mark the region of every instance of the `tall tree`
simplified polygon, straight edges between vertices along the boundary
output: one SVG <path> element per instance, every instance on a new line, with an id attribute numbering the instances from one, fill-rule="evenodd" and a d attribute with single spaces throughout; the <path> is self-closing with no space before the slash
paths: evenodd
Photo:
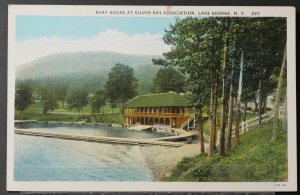
<path id="1" fill-rule="evenodd" d="M 242 51 L 240 65 L 239 83 L 238 91 L 237 102 L 236 120 L 235 131 L 235 148 L 237 148 L 239 143 L 239 138 L 240 126 L 241 114 L 240 110 L 242 90 L 243 86 L 243 73 L 244 67 L 243 69 L 244 60 L 244 56 Z"/>
<path id="2" fill-rule="evenodd" d="M 231 141 L 232 133 L 233 119 L 233 115 L 234 99 L 234 94 L 233 77 L 233 66 L 231 71 L 230 86 L 230 96 L 229 105 L 229 109 L 228 124 L 227 137 L 226 152 L 229 153 L 231 152 Z"/>
<path id="3" fill-rule="evenodd" d="M 228 103 L 229 89 L 228 91 L 229 85 L 228 79 L 229 75 L 228 56 L 229 39 L 230 33 L 229 35 L 230 23 L 230 19 L 228 18 L 226 18 L 225 24 L 226 32 L 225 32 L 223 40 L 224 40 L 223 61 L 222 70 L 223 68 L 223 77 L 222 96 L 222 114 L 220 132 L 220 142 L 219 140 L 220 146 L 220 155 L 223 156 L 225 155 L 225 132 L 227 116 L 228 108 Z"/>
<path id="4" fill-rule="evenodd" d="M 265 102 L 268 96 L 272 94 L 274 89 L 276 87 L 276 83 L 275 79 L 280 71 L 280 66 L 282 59 L 283 54 L 281 49 L 285 47 L 284 46 L 286 41 L 286 19 L 282 18 L 253 18 L 250 20 L 249 18 L 244 25 L 246 30 L 245 35 L 245 43 L 243 48 L 245 53 L 244 58 L 247 59 L 247 63 L 245 63 L 245 75 L 251 75 L 248 81 L 253 84 L 259 87 L 255 89 L 258 93 L 258 110 L 260 118 L 260 124 L 262 119 L 261 116 L 264 112 L 264 106 L 263 102 Z M 247 89 L 247 85 L 245 85 L 245 89 Z M 251 72 L 247 71 L 251 70 Z"/>
<path id="5" fill-rule="evenodd" d="M 210 140 L 209 145 L 208 156 L 211 156 L 215 152 L 217 152 L 216 142 L 217 140 L 217 127 L 219 123 L 218 116 L 218 109 L 220 93 L 220 78 L 222 74 L 222 59 L 223 51 L 222 47 L 224 48 L 223 36 L 225 32 L 224 31 L 224 19 L 220 18 L 218 19 L 208 18 L 206 24 L 207 28 L 207 32 L 206 43 L 208 43 L 208 49 L 205 55 L 208 59 L 210 66 L 211 84 L 210 82 L 211 98 L 210 109 L 211 113 L 210 122 Z"/>
<path id="6" fill-rule="evenodd" d="M 208 104 L 209 96 L 209 91 L 206 89 L 209 89 L 206 83 L 203 82 L 205 81 L 199 78 L 199 74 L 200 73 L 196 72 L 191 74 L 189 78 L 187 80 L 188 85 L 187 90 L 187 97 L 191 105 L 195 106 L 194 107 L 197 111 L 198 125 L 198 129 L 200 145 L 200 154 L 204 154 L 205 152 L 204 139 L 203 118 L 203 112 L 205 109 L 205 104 Z"/>
<path id="7" fill-rule="evenodd" d="M 159 69 L 153 81 L 153 84 L 151 90 L 152 93 L 160 93 L 172 91 L 179 93 L 183 92 L 184 91 L 185 83 L 185 77 L 178 71 L 172 67 L 165 67 L 167 68 L 163 68 Z"/>
<path id="8" fill-rule="evenodd" d="M 168 66 L 177 66 L 180 71 L 187 76 L 187 86 L 193 86 L 194 90 L 190 90 L 191 94 L 199 98 L 194 98 L 194 104 L 197 104 L 198 113 L 210 102 L 211 121 L 210 140 L 208 155 L 210 156 L 215 150 L 216 134 L 217 118 L 218 98 L 221 97 L 222 112 L 220 124 L 219 135 L 220 153 L 223 157 L 225 153 L 225 129 L 227 125 L 228 105 L 229 95 L 231 95 L 232 103 L 237 93 L 238 79 L 236 79 L 240 71 L 239 65 L 233 69 L 234 75 L 230 80 L 231 71 L 232 73 L 230 64 L 239 64 L 242 49 L 244 52 L 244 66 L 242 71 L 244 75 L 243 89 L 239 89 L 243 96 L 241 97 L 245 102 L 253 100 L 257 92 L 259 92 L 260 111 L 267 105 L 263 103 L 267 97 L 273 90 L 274 79 L 278 73 L 278 60 L 282 55 L 279 50 L 284 40 L 285 26 L 285 20 L 281 18 L 188 18 L 182 19 L 177 19 L 174 25 L 171 24 L 163 38 L 165 43 L 172 46 L 171 51 L 164 54 L 164 59 L 157 59 L 153 60 L 154 64 L 158 64 Z M 218 95 L 220 91 L 220 78 L 222 78 L 222 96 Z M 229 119 L 233 122 L 232 114 L 234 109 L 231 110 Z M 200 139 L 201 137 L 201 124 L 199 127 Z M 233 86 L 230 94 L 230 82 Z"/>
<path id="9" fill-rule="evenodd" d="M 217 126 L 216 128 L 217 123 L 217 119 L 218 101 L 218 83 L 217 72 L 214 67 L 212 67 L 211 76 L 211 105 L 210 112 L 211 110 L 210 119 L 210 136 L 209 145 L 208 156 L 210 156 L 215 152 L 217 152 L 216 143 L 216 133 Z"/>
<path id="10" fill-rule="evenodd" d="M 229 99 L 229 106 L 227 135 L 226 139 L 227 141 L 226 148 L 226 152 L 229 153 L 231 152 L 231 141 L 233 128 L 233 124 L 234 118 L 233 119 L 234 111 L 234 100 L 236 99 L 239 79 L 235 79 L 239 77 L 240 73 L 240 66 L 239 68 L 240 61 L 240 57 L 241 49 L 238 47 L 241 47 L 241 42 L 240 38 L 241 30 L 241 25 L 243 21 L 243 19 L 239 18 L 232 18 L 231 21 L 230 33 L 231 35 L 232 44 L 229 44 L 228 53 L 230 73 L 230 75 L 228 75 L 228 79 L 230 84 Z"/>
<path id="11" fill-rule="evenodd" d="M 137 95 L 137 80 L 134 76 L 134 70 L 128 66 L 120 63 L 118 63 L 113 67 L 108 75 L 108 79 L 105 85 L 105 89 L 107 97 L 110 103 L 116 103 L 120 105 L 121 113 L 123 113 L 123 107 L 125 102 L 131 98 L 132 98 Z"/>
<path id="12" fill-rule="evenodd" d="M 279 78 L 277 88 L 275 101 L 274 110 L 275 114 L 274 115 L 274 124 L 272 132 L 272 141 L 276 141 L 278 138 L 279 127 L 280 123 L 279 118 L 279 111 L 281 95 L 282 91 L 282 87 L 284 76 L 287 60 L 287 53 L 286 48 L 285 46 L 284 53 L 284 57 L 283 57 L 281 69 Z"/>
<path id="13" fill-rule="evenodd" d="M 186 18 L 184 19 L 177 19 L 174 25 L 170 25 L 170 26 L 163 38 L 164 42 L 169 45 L 172 45 L 172 50 L 164 54 L 165 59 L 157 59 L 153 60 L 154 64 L 158 64 L 168 66 L 177 66 L 180 71 L 185 74 L 189 93 L 187 93 L 193 104 L 196 105 L 198 115 L 200 146 L 200 153 L 204 153 L 203 126 L 202 110 L 203 111 L 205 105 L 207 105 L 210 99 L 211 73 L 212 70 L 216 72 L 219 68 L 220 62 L 220 53 L 218 49 L 221 41 L 218 28 L 219 24 L 217 20 L 211 20 L 207 18 L 202 19 L 196 18 Z"/>

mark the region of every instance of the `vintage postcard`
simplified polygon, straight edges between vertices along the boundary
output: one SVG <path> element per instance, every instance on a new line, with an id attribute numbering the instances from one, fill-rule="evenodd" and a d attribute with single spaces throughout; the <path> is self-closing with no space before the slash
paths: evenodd
<path id="1" fill-rule="evenodd" d="M 9 5 L 8 38 L 8 100 L 7 191 L 293 191 L 297 190 L 296 133 L 295 9 L 291 7 L 210 7 L 188 6 L 71 6 L 39 5 Z"/>

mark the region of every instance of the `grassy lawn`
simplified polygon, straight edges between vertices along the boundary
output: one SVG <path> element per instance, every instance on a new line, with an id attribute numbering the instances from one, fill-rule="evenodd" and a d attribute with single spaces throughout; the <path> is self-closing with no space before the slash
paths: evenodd
<path id="1" fill-rule="evenodd" d="M 215 182 L 256 182 L 279 181 L 287 181 L 287 135 L 285 131 L 280 131 L 279 140 L 273 144 L 271 141 L 272 128 L 273 124 L 269 123 L 252 130 L 241 136 L 239 148 L 232 151 L 232 154 L 222 158 L 218 153 L 214 154 L 211 158 L 199 155 L 191 158 L 185 158 L 180 162 L 177 165 L 173 170 L 170 176 L 162 178 L 163 181 L 192 181 Z"/>
<path id="2" fill-rule="evenodd" d="M 101 108 L 100 113 L 103 113 L 104 110 L 104 113 L 119 113 L 120 108 L 114 108 L 112 111 L 112 109 L 109 105 L 105 105 L 104 108 Z M 70 112 L 78 114 L 78 111 L 75 109 L 71 110 L 71 111 L 66 108 L 60 108 L 53 111 L 54 112 L 61 112 L 63 113 Z M 89 105 L 82 107 L 81 113 L 86 114 L 87 114 L 91 113 L 91 109 L 90 105 Z M 40 110 L 42 109 L 40 105 L 39 108 L 40 106 Z"/>
<path id="3" fill-rule="evenodd" d="M 91 114 L 91 110 L 90 106 L 85 106 L 79 114 L 77 110 L 71 110 L 73 111 L 68 110 L 65 108 L 60 108 L 46 114 L 43 114 L 42 109 L 42 105 L 39 103 L 34 103 L 25 110 L 26 111 L 20 112 L 16 112 L 15 117 L 16 120 L 28 120 L 51 121 L 60 121 L 77 122 L 82 121 L 100 123 L 111 123 L 111 122 L 115 123 L 122 124 L 122 118 L 119 112 L 119 108 L 114 108 L 114 113 L 112 113 L 112 111 L 111 107 L 107 106 L 104 107 L 104 115 L 103 113 L 102 115 L 103 109 L 101 109 L 101 113 L 93 115 Z"/>

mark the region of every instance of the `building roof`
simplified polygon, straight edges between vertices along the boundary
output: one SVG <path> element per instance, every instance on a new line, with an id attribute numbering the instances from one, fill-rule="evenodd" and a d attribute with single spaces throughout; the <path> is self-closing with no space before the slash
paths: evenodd
<path id="1" fill-rule="evenodd" d="M 187 99 L 182 95 L 179 94 L 175 92 L 169 92 L 167 93 L 163 93 L 144 95 L 138 96 L 136 97 L 125 105 L 126 108 L 130 108 L 147 107 L 159 107 L 176 106 L 180 106 L 185 107 L 189 106 L 188 103 Z"/>

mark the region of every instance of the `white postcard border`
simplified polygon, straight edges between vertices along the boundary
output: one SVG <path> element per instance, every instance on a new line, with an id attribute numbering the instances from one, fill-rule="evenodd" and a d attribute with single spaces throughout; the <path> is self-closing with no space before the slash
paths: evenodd
<path id="1" fill-rule="evenodd" d="M 9 5 L 8 26 L 8 85 L 7 98 L 8 102 L 7 119 L 7 190 L 10 191 L 293 191 L 297 190 L 297 177 L 296 124 L 296 67 L 295 60 L 296 56 L 295 49 L 295 8 L 291 7 L 245 7 L 225 6 L 221 7 L 217 6 L 142 6 L 76 6 L 62 5 L 58 6 L 52 5 Z M 24 15 L 71 16 L 111 16 L 164 17 L 164 15 L 145 15 L 135 14 L 127 15 L 95 14 L 100 10 L 123 10 L 125 11 L 132 10 L 133 12 L 142 10 L 161 11 L 169 10 L 176 11 L 206 11 L 243 12 L 243 15 L 230 15 L 233 17 L 287 17 L 287 72 L 288 112 L 288 182 L 204 182 L 200 183 L 190 182 L 17 182 L 13 180 L 14 160 L 14 105 L 15 83 L 15 35 L 16 31 L 15 26 L 15 17 L 18 15 Z M 208 16 L 213 17 L 224 17 L 227 15 L 203 15 L 204 17 Z M 259 15 L 250 15 L 254 12 L 259 12 Z"/>

